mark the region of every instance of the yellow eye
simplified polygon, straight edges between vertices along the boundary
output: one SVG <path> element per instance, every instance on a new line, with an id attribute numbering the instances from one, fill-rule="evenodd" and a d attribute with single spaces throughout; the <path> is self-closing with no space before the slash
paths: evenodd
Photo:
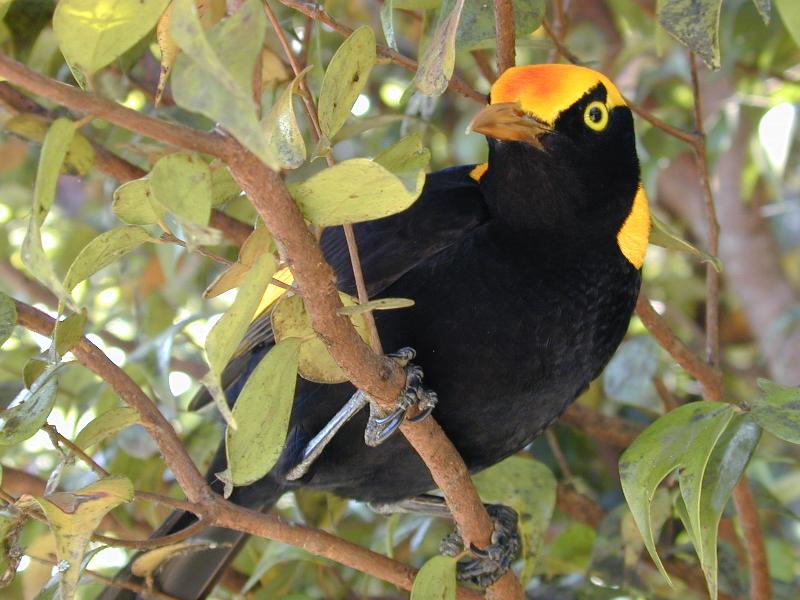
<path id="1" fill-rule="evenodd" d="M 608 110 L 605 104 L 599 101 L 594 101 L 587 105 L 584 114 L 584 123 L 591 129 L 597 131 L 601 131 L 605 129 L 609 120 Z"/>

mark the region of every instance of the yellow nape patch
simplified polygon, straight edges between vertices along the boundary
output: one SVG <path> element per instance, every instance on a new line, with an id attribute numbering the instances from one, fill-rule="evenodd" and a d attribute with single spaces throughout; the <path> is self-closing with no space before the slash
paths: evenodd
<path id="1" fill-rule="evenodd" d="M 625 106 L 625 102 L 617 88 L 605 75 L 588 68 L 565 64 L 541 64 L 508 68 L 493 85 L 491 91 L 491 103 L 518 102 L 524 111 L 552 126 L 561 112 L 568 108 L 585 94 L 601 82 L 607 90 L 606 106 L 610 109 L 616 106 Z"/>
<path id="2" fill-rule="evenodd" d="M 482 163 L 477 165 L 470 171 L 469 175 L 474 181 L 479 181 L 488 169 L 488 163 Z"/>
<path id="3" fill-rule="evenodd" d="M 634 267 L 641 268 L 648 247 L 651 225 L 648 201 L 644 188 L 640 185 L 638 189 L 630 212 L 619 231 L 617 235 L 618 246 L 623 254 Z"/>

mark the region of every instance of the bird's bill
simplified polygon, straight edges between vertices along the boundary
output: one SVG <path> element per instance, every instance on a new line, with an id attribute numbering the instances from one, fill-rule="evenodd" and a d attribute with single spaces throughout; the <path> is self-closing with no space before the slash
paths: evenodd
<path id="1" fill-rule="evenodd" d="M 541 149 L 539 136 L 551 131 L 551 127 L 547 124 L 524 112 L 518 103 L 512 102 L 489 104 L 475 115 L 467 128 L 467 132 L 473 131 L 500 140 L 524 142 Z"/>

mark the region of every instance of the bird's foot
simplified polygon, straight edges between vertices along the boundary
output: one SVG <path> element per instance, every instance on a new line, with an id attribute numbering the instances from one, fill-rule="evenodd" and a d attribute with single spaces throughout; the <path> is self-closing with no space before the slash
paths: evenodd
<path id="1" fill-rule="evenodd" d="M 408 422 L 418 422 L 430 415 L 437 403 L 437 396 L 435 392 L 422 386 L 423 372 L 421 367 L 410 362 L 417 353 L 411 348 L 402 348 L 398 352 L 386 355 L 395 361 L 404 369 L 406 376 L 406 386 L 398 398 L 395 410 L 385 416 L 379 413 L 373 402 L 370 406 L 370 415 L 365 433 L 365 443 L 372 447 L 381 444 L 395 432 L 406 418 L 408 410 L 414 405 L 420 412 L 416 415 L 408 418 Z"/>
<path id="2" fill-rule="evenodd" d="M 473 558 L 457 563 L 457 577 L 459 581 L 470 582 L 482 588 L 488 587 L 508 571 L 521 546 L 521 539 L 518 527 L 518 516 L 516 511 L 504 505 L 494 504 L 485 506 L 494 524 L 494 528 L 491 538 L 491 543 L 488 547 L 481 549 L 471 544 L 469 550 Z M 457 530 L 444 538 L 440 545 L 440 553 L 450 556 L 457 556 L 464 551 L 464 543 L 461 535 Z"/>

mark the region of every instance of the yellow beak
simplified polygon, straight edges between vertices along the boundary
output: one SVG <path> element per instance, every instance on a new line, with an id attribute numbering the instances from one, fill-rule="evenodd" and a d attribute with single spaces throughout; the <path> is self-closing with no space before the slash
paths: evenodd
<path id="1" fill-rule="evenodd" d="M 499 140 L 516 141 L 524 142 L 540 149 L 542 148 L 539 136 L 552 130 L 551 126 L 524 112 L 518 103 L 509 102 L 503 103 L 489 104 L 475 115 L 467 128 L 467 133 L 474 131 Z"/>

